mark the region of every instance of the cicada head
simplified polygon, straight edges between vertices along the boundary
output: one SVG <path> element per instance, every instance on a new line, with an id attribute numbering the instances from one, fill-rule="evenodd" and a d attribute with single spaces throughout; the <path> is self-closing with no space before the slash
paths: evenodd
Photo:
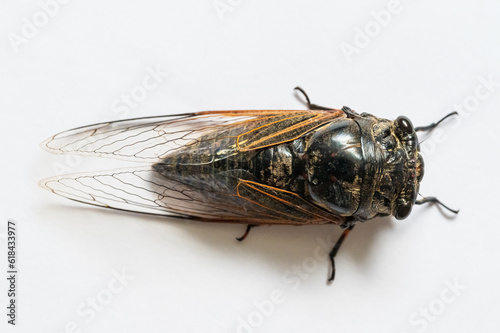
<path id="1" fill-rule="evenodd" d="M 401 116 L 393 121 L 382 120 L 374 126 L 374 138 L 382 151 L 385 158 L 384 165 L 379 186 L 379 193 L 388 199 L 385 205 L 380 205 L 387 210 L 384 212 L 395 216 L 396 219 L 404 219 L 409 215 L 416 200 L 419 189 L 419 186 L 424 174 L 424 164 L 423 159 L 420 153 L 418 138 L 411 122 L 407 117 Z"/>
<path id="2" fill-rule="evenodd" d="M 420 183 L 423 177 L 424 168 L 423 159 L 421 155 L 417 136 L 410 120 L 404 116 L 400 116 L 394 121 L 396 132 L 401 143 L 403 149 L 405 153 L 404 168 L 403 188 L 396 201 L 393 213 L 397 219 L 404 219 L 409 215 L 416 200 Z"/>

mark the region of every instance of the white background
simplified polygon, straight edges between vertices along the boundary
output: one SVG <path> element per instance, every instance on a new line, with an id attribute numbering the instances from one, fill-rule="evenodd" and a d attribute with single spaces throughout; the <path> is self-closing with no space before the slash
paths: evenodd
<path id="1" fill-rule="evenodd" d="M 386 1 L 212 1 L 74 1 L 45 8 L 34 0 L 4 0 L 0 6 L 0 83 L 1 187 L 0 234 L 1 252 L 0 328 L 12 332 L 369 332 L 497 332 L 500 322 L 498 191 L 499 187 L 500 27 L 500 4 L 495 1 L 401 1 L 395 6 Z M 54 156 L 39 149 L 38 143 L 56 132 L 109 119 L 209 110 L 246 109 L 304 109 L 292 90 L 298 84 L 307 90 L 314 103 L 338 108 L 344 106 L 392 119 L 403 113 L 417 125 L 429 124 L 456 108 L 462 115 L 445 123 L 423 144 L 426 172 L 420 191 L 462 210 L 456 219 L 434 206 L 416 206 L 408 220 L 378 219 L 356 226 L 337 257 L 337 278 L 331 286 L 326 284 L 329 267 L 319 240 L 336 239 L 342 231 L 337 226 L 256 228 L 241 245 L 234 238 L 242 234 L 245 226 L 191 223 L 85 207 L 53 195 L 37 186 L 39 180 L 62 172 L 105 169 L 108 161 Z M 16 328 L 6 324 L 6 227 L 8 218 L 17 220 L 19 235 L 18 319 Z M 133 108 L 125 108 L 120 98 L 139 89 L 150 68 L 169 73 Z M 115 280 L 116 273 L 124 271 L 130 279 L 121 284 Z M 271 295 L 282 292 L 279 302 L 271 303 Z M 88 304 L 97 298 L 99 312 Z M 301 267 L 299 276 L 292 272 L 293 267 Z"/>

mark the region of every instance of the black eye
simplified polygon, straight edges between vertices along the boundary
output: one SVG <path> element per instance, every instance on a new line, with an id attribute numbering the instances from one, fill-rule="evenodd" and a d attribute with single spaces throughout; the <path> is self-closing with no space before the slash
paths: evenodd
<path id="1" fill-rule="evenodd" d="M 413 126 L 411 122 L 407 117 L 403 116 L 399 116 L 396 120 L 397 123 L 399 128 L 406 134 L 410 134 L 413 133 Z"/>
<path id="2" fill-rule="evenodd" d="M 412 209 L 412 205 L 411 203 L 407 203 L 407 204 L 401 206 L 397 208 L 397 210 L 395 214 L 395 218 L 399 220 L 405 219 L 410 213 Z"/>

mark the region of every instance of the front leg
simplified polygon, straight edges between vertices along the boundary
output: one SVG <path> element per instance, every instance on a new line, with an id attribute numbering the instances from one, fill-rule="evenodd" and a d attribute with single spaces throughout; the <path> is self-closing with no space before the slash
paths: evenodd
<path id="1" fill-rule="evenodd" d="M 310 103 L 310 99 L 309 98 L 305 91 L 301 88 L 297 86 L 293 89 L 301 92 L 304 96 L 306 98 L 307 104 L 309 110 L 333 110 L 333 108 L 329 108 L 320 106 L 315 104 Z"/>
<path id="2" fill-rule="evenodd" d="M 299 91 L 303 94 L 306 99 L 307 105 L 309 110 L 323 110 L 330 111 L 335 109 L 331 108 L 320 106 L 316 104 L 312 104 L 306 92 L 301 88 L 297 86 L 293 89 Z M 358 114 L 350 108 L 346 106 L 343 106 L 341 110 L 350 118 L 354 118 L 353 117 Z"/>

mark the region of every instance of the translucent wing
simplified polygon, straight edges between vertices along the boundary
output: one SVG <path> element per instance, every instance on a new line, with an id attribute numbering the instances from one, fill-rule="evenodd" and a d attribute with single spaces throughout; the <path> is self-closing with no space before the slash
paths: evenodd
<path id="1" fill-rule="evenodd" d="M 242 151 L 253 150 L 293 140 L 318 127 L 335 119 L 345 117 L 345 113 L 341 110 L 321 111 L 289 111 L 263 110 L 261 111 L 213 111 L 179 115 L 141 118 L 90 125 L 60 133 L 44 141 L 41 145 L 47 151 L 60 154 L 73 154 L 108 157 L 136 161 L 156 163 L 182 149 L 184 154 L 192 152 L 205 157 L 198 163 L 205 163 L 222 159 Z"/>
<path id="2" fill-rule="evenodd" d="M 211 175 L 190 175 L 186 176 L 165 171 L 161 165 L 155 167 L 127 168 L 110 171 L 65 175 L 42 180 L 39 185 L 59 195 L 80 202 L 103 207 L 150 214 L 183 217 L 204 221 L 252 224 L 319 224 L 330 223 L 339 224 L 343 222 L 344 218 L 329 213 L 305 200 L 294 193 L 242 179 L 230 172 Z"/>

